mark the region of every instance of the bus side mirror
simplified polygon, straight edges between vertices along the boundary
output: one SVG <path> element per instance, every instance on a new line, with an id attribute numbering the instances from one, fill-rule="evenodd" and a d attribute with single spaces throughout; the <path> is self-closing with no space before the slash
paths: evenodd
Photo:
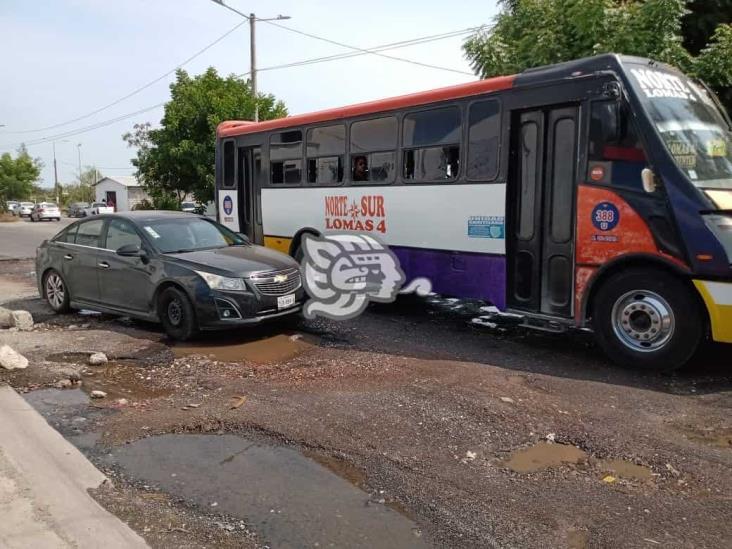
<path id="1" fill-rule="evenodd" d="M 642 185 L 645 192 L 649 193 L 653 193 L 658 189 L 658 184 L 654 171 L 648 168 L 644 168 L 641 172 Z"/>

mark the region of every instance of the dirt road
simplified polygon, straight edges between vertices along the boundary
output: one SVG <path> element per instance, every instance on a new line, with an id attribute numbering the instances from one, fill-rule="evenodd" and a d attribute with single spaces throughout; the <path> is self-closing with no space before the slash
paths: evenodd
<path id="1" fill-rule="evenodd" d="M 117 489 L 97 495 L 102 503 L 132 525 L 154 546 L 250 546 L 295 547 L 333 544 L 351 547 L 605 547 L 724 547 L 731 537 L 732 439 L 732 354 L 729 347 L 714 347 L 677 375 L 639 374 L 610 365 L 586 335 L 546 336 L 517 330 L 486 332 L 469 326 L 475 304 L 445 300 L 403 300 L 395 305 L 372 307 L 362 317 L 346 322 L 306 322 L 213 336 L 186 346 L 170 346 L 155 326 L 95 315 L 52 316 L 38 300 L 21 296 L 13 305 L 31 309 L 43 324 L 30 333 L 0 333 L 0 340 L 25 353 L 32 363 L 26 371 L 0 372 L 0 380 L 30 392 L 27 399 L 116 482 Z M 0 264 L 0 295 L 21 291 L 33 267 L 21 262 Z M 86 365 L 88 352 L 105 350 L 111 361 L 101 368 Z M 82 387 L 60 390 L 51 387 L 73 373 L 81 376 Z M 109 394 L 91 402 L 86 395 L 96 388 Z"/>

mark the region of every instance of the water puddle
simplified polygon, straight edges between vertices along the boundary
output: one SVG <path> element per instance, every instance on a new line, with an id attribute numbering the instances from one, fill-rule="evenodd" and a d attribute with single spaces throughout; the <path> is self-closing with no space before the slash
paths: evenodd
<path id="1" fill-rule="evenodd" d="M 711 427 L 705 428 L 680 427 L 679 428 L 687 439 L 693 442 L 704 444 L 715 447 L 722 448 L 732 448 L 732 429 L 725 428 L 717 429 Z"/>
<path id="2" fill-rule="evenodd" d="M 516 472 L 521 473 L 535 472 L 547 468 L 564 464 L 576 464 L 587 459 L 587 453 L 580 449 L 574 446 L 555 443 L 540 442 L 534 446 L 515 452 L 506 463 L 507 467 Z"/>
<path id="3" fill-rule="evenodd" d="M 369 495 L 357 486 L 364 481 L 363 475 L 352 468 L 343 466 L 340 460 L 313 459 L 291 448 L 270 446 L 232 435 L 165 435 L 143 439 L 116 449 L 108 459 L 120 467 L 130 476 L 215 513 L 220 513 L 246 520 L 271 547 L 283 548 L 328 546 L 337 547 L 425 547 L 416 524 L 403 515 L 386 506 L 370 501 Z"/>
<path id="4" fill-rule="evenodd" d="M 212 343 L 198 342 L 194 344 L 177 344 L 172 348 L 176 357 L 182 357 L 192 355 L 199 355 L 210 356 L 221 362 L 234 362 L 247 361 L 262 364 L 287 361 L 315 346 L 312 338 L 307 336 L 279 334 L 274 336 L 251 341 L 231 343 L 211 342 Z"/>
<path id="5" fill-rule="evenodd" d="M 627 479 L 643 481 L 647 481 L 653 478 L 650 468 L 619 459 L 611 459 L 609 460 L 600 460 L 597 465 L 600 470 L 604 473 L 610 473 L 615 476 Z"/>

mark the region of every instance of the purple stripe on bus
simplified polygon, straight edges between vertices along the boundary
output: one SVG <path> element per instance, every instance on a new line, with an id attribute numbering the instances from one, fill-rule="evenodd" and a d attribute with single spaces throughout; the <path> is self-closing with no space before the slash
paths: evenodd
<path id="1" fill-rule="evenodd" d="M 505 309 L 506 282 L 506 260 L 504 256 L 465 252 L 455 252 L 390 246 L 390 249 L 397 255 L 408 282 L 417 277 L 427 277 L 432 283 L 433 292 L 443 295 L 470 298 L 485 299 L 500 309 Z"/>

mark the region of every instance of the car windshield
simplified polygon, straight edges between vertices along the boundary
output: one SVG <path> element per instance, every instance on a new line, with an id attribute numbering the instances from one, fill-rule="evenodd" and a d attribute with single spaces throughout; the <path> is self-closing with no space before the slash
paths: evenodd
<path id="1" fill-rule="evenodd" d="M 49 202 L 41 204 L 42 207 L 51 208 L 57 208 L 57 205 L 54 203 L 50 203 Z"/>
<path id="2" fill-rule="evenodd" d="M 663 70 L 657 66 L 651 68 L 647 65 L 633 64 L 630 69 L 630 80 L 662 138 L 668 150 L 679 167 L 696 186 L 713 189 L 732 189 L 732 132 L 722 113 L 707 91 L 684 75 Z"/>
<path id="3" fill-rule="evenodd" d="M 106 205 L 106 203 L 95 203 L 91 206 L 94 207 L 105 207 Z"/>
<path id="4" fill-rule="evenodd" d="M 150 220 L 143 223 L 142 227 L 160 251 L 164 253 L 181 253 L 202 250 L 244 245 L 248 243 L 245 239 L 221 225 L 210 220 L 195 217 L 191 219 L 177 218 Z"/>
<path id="5" fill-rule="evenodd" d="M 28 207 L 33 207 L 34 205 L 34 203 L 30 202 L 25 202 L 21 203 L 21 206 Z"/>
<path id="6" fill-rule="evenodd" d="M 191 208 L 196 206 L 195 203 L 191 202 L 184 202 L 180 205 L 184 208 Z"/>

